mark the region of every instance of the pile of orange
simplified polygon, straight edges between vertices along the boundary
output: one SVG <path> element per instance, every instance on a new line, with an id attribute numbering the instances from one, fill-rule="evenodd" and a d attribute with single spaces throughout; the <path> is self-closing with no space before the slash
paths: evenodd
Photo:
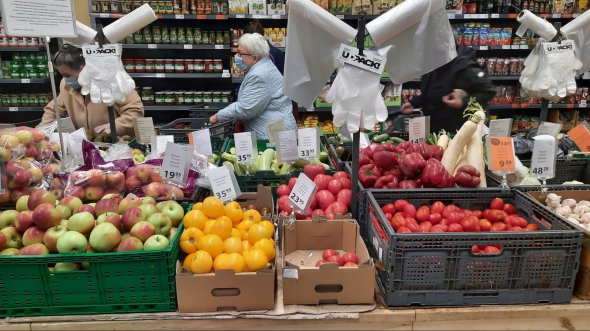
<path id="1" fill-rule="evenodd" d="M 238 202 L 230 202 L 225 205 L 217 197 L 208 197 L 201 203 L 197 203 L 185 216 L 183 220 L 185 228 L 180 238 L 180 247 L 182 251 L 188 254 L 183 263 L 184 268 L 198 274 L 214 272 L 217 270 L 230 269 L 236 272 L 253 272 L 265 268 L 275 259 L 275 243 L 272 239 L 275 231 L 273 223 L 267 220 L 262 220 L 261 214 L 256 209 L 243 210 Z"/>

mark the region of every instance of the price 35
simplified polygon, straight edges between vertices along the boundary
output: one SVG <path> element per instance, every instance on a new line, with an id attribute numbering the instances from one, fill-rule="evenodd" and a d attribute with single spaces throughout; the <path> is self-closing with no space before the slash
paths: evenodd
<path id="1" fill-rule="evenodd" d="M 231 194 L 232 190 L 231 188 L 227 188 L 223 190 L 215 193 L 216 197 L 223 200 L 223 199 L 227 197 Z"/>

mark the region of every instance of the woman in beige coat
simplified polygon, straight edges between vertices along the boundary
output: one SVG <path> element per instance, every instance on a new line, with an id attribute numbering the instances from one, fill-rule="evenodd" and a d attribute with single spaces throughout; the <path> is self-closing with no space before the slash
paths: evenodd
<path id="1" fill-rule="evenodd" d="M 56 110 L 60 110 L 60 117 L 70 117 L 73 123 L 76 128 L 82 128 L 92 129 L 97 133 L 105 132 L 110 134 L 110 129 L 107 106 L 103 104 L 91 103 L 89 95 L 84 96 L 80 92 L 81 87 L 77 81 L 77 78 L 85 63 L 84 59 L 79 48 L 69 45 L 65 45 L 55 55 L 53 59 L 53 63 L 56 68 L 64 78 L 60 85 L 60 90 L 57 100 L 53 100 L 46 105 L 41 123 L 42 124 L 48 123 L 56 120 Z M 134 137 L 133 119 L 143 117 L 144 113 L 143 105 L 138 94 L 135 91 L 128 96 L 124 103 L 114 105 L 116 128 L 118 136 L 128 135 Z"/>

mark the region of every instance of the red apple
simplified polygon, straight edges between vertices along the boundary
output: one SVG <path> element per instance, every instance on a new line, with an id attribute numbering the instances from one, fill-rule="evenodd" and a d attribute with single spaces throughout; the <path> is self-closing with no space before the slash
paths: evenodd
<path id="1" fill-rule="evenodd" d="M 6 248 L 7 238 L 5 234 L 1 232 L 0 233 L 0 251 L 4 250 Z"/>
<path id="2" fill-rule="evenodd" d="M 114 198 L 112 199 L 102 199 L 98 201 L 97 202 L 95 208 L 95 216 L 99 216 L 107 212 L 118 213 L 119 209 L 119 202 L 122 200 L 119 198 Z"/>
<path id="3" fill-rule="evenodd" d="M 73 213 L 76 208 L 77 208 L 83 205 L 82 201 L 79 197 L 75 196 L 66 196 L 60 200 L 59 204 L 68 207 Z"/>
<path id="4" fill-rule="evenodd" d="M 19 232 L 23 233 L 34 224 L 33 219 L 33 213 L 34 212 L 26 210 L 28 211 L 23 211 L 19 213 L 15 222 L 15 226 Z"/>
<path id="5" fill-rule="evenodd" d="M 108 173 L 106 176 L 107 187 L 113 188 L 119 191 L 123 191 L 125 188 L 125 176 L 122 172 L 116 171 L 118 172 Z"/>
<path id="6" fill-rule="evenodd" d="M 138 207 L 142 204 L 142 199 L 133 194 L 131 194 L 129 195 L 120 201 L 119 206 L 119 210 L 117 211 L 121 214 L 122 214 L 127 210 L 131 208 Z"/>
<path id="7" fill-rule="evenodd" d="M 57 201 L 55 195 L 47 191 L 41 190 L 36 190 L 32 191 L 27 202 L 28 211 L 29 210 L 35 210 L 36 207 L 44 203 L 47 203 L 53 205 L 51 206 L 55 206 Z"/>
<path id="8" fill-rule="evenodd" d="M 168 188 L 164 197 L 164 199 L 173 200 L 185 199 L 184 193 L 180 188 L 176 187 L 170 187 L 172 188 Z"/>
<path id="9" fill-rule="evenodd" d="M 19 255 L 45 255 L 49 254 L 49 250 L 48 249 L 44 244 L 40 243 L 35 243 L 28 246 L 27 246 L 20 250 Z"/>
<path id="10" fill-rule="evenodd" d="M 143 244 L 141 240 L 135 237 L 128 237 L 120 242 L 117 248 L 117 252 L 130 251 L 136 251 L 143 250 Z"/>
<path id="11" fill-rule="evenodd" d="M 91 186 L 86 189 L 85 196 L 84 198 L 88 201 L 96 201 L 100 200 L 103 196 L 104 192 L 103 188 L 95 186 Z"/>
<path id="12" fill-rule="evenodd" d="M 135 237 L 139 239 L 143 242 L 144 242 L 150 237 L 156 234 L 156 230 L 154 225 L 151 223 L 147 221 L 140 221 L 133 226 L 130 232 L 131 236 Z"/>
<path id="13" fill-rule="evenodd" d="M 106 223 L 110 223 L 114 225 L 115 227 L 120 228 L 120 227 L 122 223 L 122 218 L 119 214 L 111 212 L 107 212 L 98 216 L 96 224 Z"/>
<path id="14" fill-rule="evenodd" d="M 57 241 L 59 237 L 63 234 L 67 232 L 67 228 L 63 226 L 59 225 L 52 227 L 47 230 L 44 235 L 43 241 L 44 243 L 48 248 L 50 252 L 57 252 Z"/>
<path id="15" fill-rule="evenodd" d="M 133 189 L 142 187 L 143 185 L 142 183 L 136 175 L 130 175 L 132 176 L 128 176 L 126 180 L 125 187 L 127 190 L 128 191 L 132 191 Z"/>
<path id="16" fill-rule="evenodd" d="M 83 205 L 78 207 L 74 210 L 73 214 L 75 214 L 83 212 L 88 212 L 95 216 L 95 207 L 87 204 L 88 205 Z"/>
<path id="17" fill-rule="evenodd" d="M 149 183 L 151 178 L 151 173 L 153 172 L 153 168 L 149 165 L 145 164 L 141 164 L 141 165 L 136 166 L 137 170 L 137 176 L 139 180 L 143 183 Z"/>
<path id="18" fill-rule="evenodd" d="M 60 210 L 55 207 L 55 204 L 46 203 L 42 203 L 35 208 L 32 215 L 34 223 L 40 228 L 45 230 L 53 226 L 58 225 L 63 218 L 63 215 Z"/>
<path id="19" fill-rule="evenodd" d="M 22 242 L 24 246 L 28 246 L 37 243 L 43 243 L 43 239 L 46 232 L 38 227 L 34 226 L 29 228 L 24 232 L 24 233 L 22 237 Z"/>
<path id="20" fill-rule="evenodd" d="M 84 200 L 86 196 L 86 192 L 84 188 L 80 186 L 70 186 L 72 187 L 67 187 L 64 192 L 67 198 L 69 196 L 76 197 L 82 200 L 83 198 Z"/>
<path id="21" fill-rule="evenodd" d="M 91 186 L 99 187 L 104 188 L 106 185 L 106 174 L 102 171 L 97 169 L 93 169 L 86 172 L 86 177 L 88 185 Z"/>
<path id="22" fill-rule="evenodd" d="M 145 215 L 139 207 L 135 207 L 129 209 L 125 211 L 122 217 L 122 223 L 123 227 L 126 231 L 130 231 L 136 223 L 140 222 L 141 221 L 145 221 L 146 219 Z M 155 205 L 154 208 L 155 210 Z"/>

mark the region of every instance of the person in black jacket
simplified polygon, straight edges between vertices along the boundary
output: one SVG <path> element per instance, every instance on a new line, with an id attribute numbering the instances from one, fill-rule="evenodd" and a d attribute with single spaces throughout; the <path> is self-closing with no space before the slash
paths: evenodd
<path id="1" fill-rule="evenodd" d="M 284 52 L 279 49 L 273 45 L 269 42 L 268 42 L 270 49 L 270 57 L 273 62 L 278 69 L 282 76 L 284 73 L 284 65 L 285 57 Z M 259 20 L 253 20 L 248 24 L 244 30 L 244 33 L 258 33 L 264 36 L 264 29 L 261 24 Z"/>
<path id="2" fill-rule="evenodd" d="M 458 56 L 450 62 L 421 77 L 421 96 L 414 98 L 411 103 L 403 103 L 402 108 L 402 114 L 410 114 L 416 108 L 421 108 L 425 116 L 430 116 L 430 132 L 438 132 L 443 129 L 453 133 L 461 127 L 465 121 L 463 117 L 463 111 L 467 105 L 470 97 L 475 97 L 483 107 L 495 96 L 495 89 L 490 79 L 477 62 L 476 53 L 472 48 L 461 46 L 457 48 Z"/>

